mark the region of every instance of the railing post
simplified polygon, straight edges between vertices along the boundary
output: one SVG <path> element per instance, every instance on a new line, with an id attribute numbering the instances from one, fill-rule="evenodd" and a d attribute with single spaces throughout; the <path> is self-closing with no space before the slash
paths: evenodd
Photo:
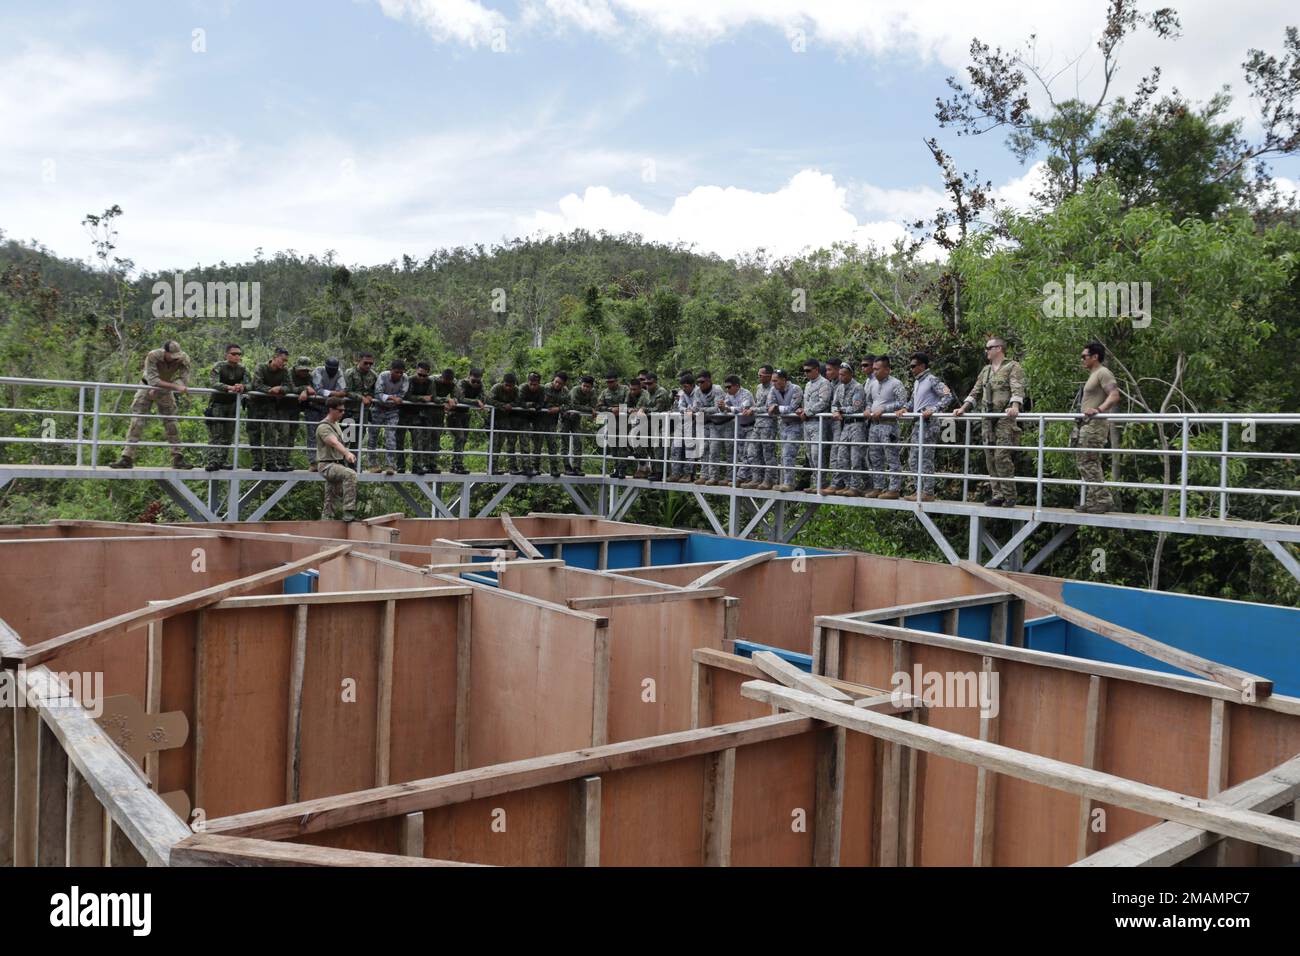
<path id="1" fill-rule="evenodd" d="M 234 405 L 234 418 L 232 444 L 232 469 L 236 471 L 240 468 L 239 460 L 240 435 L 242 399 L 242 395 L 236 393 Z"/>
<path id="2" fill-rule="evenodd" d="M 1036 499 L 1036 508 L 1041 510 L 1043 506 L 1044 451 L 1045 439 L 1045 418 L 1039 416 L 1037 462 Z"/>
<path id="3" fill-rule="evenodd" d="M 967 501 L 969 496 L 970 453 L 972 420 L 966 418 L 965 423 L 965 437 L 963 442 L 962 495 L 962 502 Z"/>
<path id="4" fill-rule="evenodd" d="M 926 425 L 926 420 L 919 409 L 914 426 L 916 437 L 917 470 L 915 479 L 916 485 L 915 489 L 916 499 L 919 503 L 922 496 L 922 482 L 924 454 L 924 445 Z"/>
<path id="5" fill-rule="evenodd" d="M 816 439 L 816 459 L 815 484 L 811 491 L 815 494 L 819 492 L 822 486 L 821 466 L 822 458 L 822 429 L 823 425 L 821 413 L 814 417 L 817 424 Z"/>
<path id="6" fill-rule="evenodd" d="M 487 472 L 489 476 L 493 474 L 493 458 L 495 423 L 495 406 L 488 406 L 489 415 L 487 435 Z"/>
<path id="7" fill-rule="evenodd" d="M 356 455 L 355 468 L 358 475 L 362 474 L 365 443 L 365 415 L 366 403 L 359 399 L 359 403 L 357 429 L 357 451 Z"/>
<path id="8" fill-rule="evenodd" d="M 1220 482 L 1221 489 L 1227 489 L 1228 484 L 1228 464 L 1227 453 L 1229 449 L 1229 422 L 1225 419 L 1222 424 L 1222 432 Z M 1222 490 L 1220 494 L 1220 520 L 1226 520 L 1228 512 L 1228 496 L 1226 490 Z"/>
<path id="9" fill-rule="evenodd" d="M 93 393 L 92 422 L 92 431 L 91 468 L 97 468 L 98 454 L 99 416 L 100 412 L 101 390 L 100 385 L 96 384 Z"/>
<path id="10" fill-rule="evenodd" d="M 734 492 L 737 484 L 738 452 L 739 442 L 738 438 L 739 434 L 739 414 L 733 418 L 733 450 L 731 474 L 731 485 Z M 729 532 L 734 536 L 734 528 Z M 733 508 L 734 506 L 734 496 L 733 498 Z"/>
<path id="11" fill-rule="evenodd" d="M 76 465 L 80 467 L 83 463 L 83 455 L 82 442 L 84 434 L 85 385 L 79 387 L 77 427 L 76 440 Z"/>
<path id="12" fill-rule="evenodd" d="M 1181 420 L 1182 426 L 1180 494 L 1179 515 L 1180 520 L 1185 520 L 1187 512 L 1188 463 L 1189 459 L 1188 453 L 1189 441 L 1189 422 L 1185 415 Z"/>

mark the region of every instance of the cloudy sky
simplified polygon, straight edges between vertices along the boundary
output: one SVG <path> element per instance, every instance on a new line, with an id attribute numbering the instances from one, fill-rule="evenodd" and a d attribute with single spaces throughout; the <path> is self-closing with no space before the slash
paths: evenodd
<path id="1" fill-rule="evenodd" d="M 252 258 L 256 249 L 336 254 L 343 262 L 372 264 L 453 246 L 584 227 L 688 243 L 726 256 L 761 247 L 781 256 L 839 240 L 886 243 L 902 234 L 901 222 L 930 214 L 939 203 L 938 176 L 922 141 L 937 132 L 932 114 L 947 75 L 963 70 L 971 37 L 1009 48 L 1036 34 L 1039 60 L 1057 70 L 1084 52 L 1079 68 L 1063 73 L 1060 88 L 1096 89 L 1094 46 L 1105 0 L 1029 4 L 1019 0 L 271 0 L 124 0 L 118 3 L 6 0 L 0 18 L 0 228 L 7 237 L 39 241 L 59 254 L 81 258 L 91 251 L 80 219 L 116 203 L 124 208 L 119 252 L 150 270 Z M 1201 100 L 1230 83 L 1248 131 L 1256 126 L 1242 89 L 1240 63 L 1251 46 L 1280 54 L 1287 5 L 1259 0 L 1171 0 L 1181 16 L 1184 36 L 1175 43 L 1137 37 L 1126 46 L 1117 83 L 1125 93 L 1153 61 L 1164 67 L 1165 83 Z M 1017 163 L 994 136 L 971 139 L 939 136 L 965 169 L 978 167 L 1009 203 L 1025 202 L 1035 170 Z M 1291 180 L 1300 179 L 1300 161 L 1274 167 Z"/>

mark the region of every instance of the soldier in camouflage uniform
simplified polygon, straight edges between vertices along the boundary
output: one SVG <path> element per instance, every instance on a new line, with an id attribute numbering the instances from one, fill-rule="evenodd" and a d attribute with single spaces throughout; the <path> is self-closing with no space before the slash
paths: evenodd
<path id="1" fill-rule="evenodd" d="M 906 406 L 908 399 L 907 389 L 892 373 L 892 362 L 886 354 L 875 358 L 872 378 L 868 384 L 867 399 L 870 419 L 868 456 L 872 473 L 872 490 L 865 493 L 865 497 L 878 497 L 882 499 L 897 499 L 901 497 L 902 478 L 898 419 L 883 417 L 895 413 Z"/>
<path id="2" fill-rule="evenodd" d="M 569 394 L 567 409 L 563 417 L 565 429 L 572 434 L 566 441 L 569 457 L 565 473 L 574 476 L 583 475 L 583 456 L 589 449 L 586 436 L 595 428 L 595 407 L 598 396 L 593 375 L 583 375 L 579 384 L 573 387 Z"/>
<path id="3" fill-rule="evenodd" d="M 832 403 L 834 449 L 833 454 L 834 478 L 826 483 L 821 490 L 823 494 L 835 494 L 843 496 L 861 496 L 864 490 L 866 461 L 865 422 L 860 416 L 865 412 L 867 398 L 865 386 L 854 378 L 851 363 L 843 362 L 838 371 L 838 382 L 835 388 Z"/>
<path id="4" fill-rule="evenodd" d="M 710 485 L 728 484 L 722 477 L 721 462 L 726 442 L 720 440 L 728 436 L 731 425 L 731 419 L 719 415 L 719 407 L 724 394 L 721 388 L 714 386 L 709 370 L 701 370 L 696 377 L 696 411 L 704 413 L 704 444 L 699 477 L 695 480 L 697 484 Z"/>
<path id="5" fill-rule="evenodd" d="M 643 390 L 645 397 L 645 406 L 646 412 L 651 421 L 651 452 L 647 470 L 647 478 L 652 481 L 658 480 L 665 475 L 665 462 L 668 456 L 669 443 L 665 440 L 669 429 L 667 414 L 672 411 L 674 400 L 672 391 L 659 385 L 657 374 L 652 371 L 647 371 Z"/>
<path id="6" fill-rule="evenodd" d="M 1021 364 L 1005 358 L 1005 340 L 995 337 L 988 340 L 986 351 L 989 363 L 981 371 L 973 387 L 963 403 L 953 414 L 959 416 L 974 406 L 980 411 L 998 413 L 1004 417 L 981 419 L 987 469 L 990 479 L 991 496 L 984 503 L 996 507 L 1015 505 L 1017 496 L 1015 478 L 1016 454 L 1014 447 L 1020 444 L 1021 430 L 1016 420 L 1025 403 L 1027 391 L 1027 380 Z"/>
<path id="7" fill-rule="evenodd" d="M 647 412 L 647 396 L 642 386 L 642 380 L 638 377 L 629 379 L 627 387 L 627 418 L 625 424 L 627 431 L 627 445 L 628 463 L 635 466 L 633 478 L 644 478 L 649 474 L 650 438 L 650 422 Z"/>
<path id="8" fill-rule="evenodd" d="M 1109 437 L 1109 425 L 1105 419 L 1097 419 L 1097 415 L 1106 413 L 1118 404 L 1122 396 L 1114 375 L 1103 363 L 1106 355 L 1105 347 L 1097 342 L 1090 342 L 1084 349 L 1081 356 L 1083 366 L 1090 374 L 1080 394 L 1080 418 L 1076 423 L 1073 445 L 1085 450 L 1078 455 L 1077 464 L 1079 475 L 1084 482 L 1085 500 L 1074 508 L 1077 512 L 1104 513 L 1117 509 L 1110 488 L 1105 487 L 1101 450 L 1106 447 Z"/>
<path id="9" fill-rule="evenodd" d="M 796 479 L 796 457 L 803 433 L 803 424 L 797 413 L 802 409 L 803 398 L 802 391 L 798 385 L 790 381 L 787 371 L 778 368 L 774 371 L 768 411 L 778 422 L 781 441 L 781 459 L 780 484 L 774 489 L 781 492 L 793 492 Z"/>
<path id="10" fill-rule="evenodd" d="M 285 417 L 288 422 L 288 434 L 286 444 L 291 452 L 298 447 L 300 437 L 303 433 L 302 421 L 312 407 L 316 392 L 313 382 L 313 366 L 310 357 L 300 356 L 290 373 L 290 391 L 281 402 Z M 314 435 L 314 425 L 308 425 L 306 447 L 308 452 L 309 462 L 314 461 L 315 444 Z"/>
<path id="11" fill-rule="evenodd" d="M 455 414 L 454 409 L 457 399 L 457 386 L 454 369 L 445 368 L 433 382 L 433 390 L 434 400 L 429 411 L 429 418 L 432 429 L 429 435 L 427 446 L 431 453 L 429 460 L 425 466 L 425 473 L 441 474 L 440 463 L 442 433 L 451 416 Z"/>
<path id="12" fill-rule="evenodd" d="M 541 384 L 541 377 L 539 372 L 530 372 L 526 383 L 519 391 L 519 400 L 518 404 L 520 427 L 526 433 L 520 437 L 524 476 L 530 478 L 540 474 L 543 441 L 541 416 L 545 407 L 545 390 Z"/>
<path id="13" fill-rule="evenodd" d="M 375 358 L 372 353 L 364 352 L 358 357 L 357 364 L 346 371 L 344 378 L 348 401 L 346 412 L 365 426 L 357 432 L 357 449 L 359 458 L 366 431 L 375 434 L 370 423 L 375 387 L 379 376 L 374 370 Z"/>
<path id="14" fill-rule="evenodd" d="M 175 340 L 169 340 L 159 349 L 151 350 L 146 357 L 141 380 L 146 387 L 137 391 L 131 406 L 133 417 L 130 423 L 125 446 L 118 461 L 109 466 L 124 469 L 134 467 L 135 447 L 143 432 L 145 420 L 142 416 L 150 414 L 155 404 L 159 414 L 163 416 L 164 431 L 172 452 L 172 467 L 184 470 L 189 467 L 182 454 L 176 416 L 175 394 L 188 391 L 186 382 L 191 368 L 191 361 Z"/>
<path id="15" fill-rule="evenodd" d="M 454 396 L 448 402 L 448 426 L 452 436 L 453 449 L 452 453 L 453 461 L 450 472 L 454 474 L 470 474 L 464 463 L 464 451 L 467 441 L 471 409 L 485 410 L 485 391 L 482 379 L 483 373 L 481 369 L 471 367 L 468 377 L 457 384 Z"/>
<path id="16" fill-rule="evenodd" d="M 322 515 L 323 520 L 333 520 L 336 504 L 341 504 L 343 521 L 349 522 L 355 519 L 357 475 L 351 466 L 357 458 L 347 449 L 339 423 L 345 412 L 347 401 L 341 396 L 333 396 L 326 400 L 326 418 L 317 425 L 313 441 L 315 445 L 319 471 L 325 481 L 325 488 Z"/>
<path id="17" fill-rule="evenodd" d="M 390 362 L 390 368 L 378 376 L 373 393 L 374 401 L 371 407 L 372 426 L 367 441 L 372 473 L 383 472 L 390 475 L 395 473 L 396 459 L 396 430 L 400 409 L 410 385 L 410 377 L 405 374 L 405 362 L 399 358 Z M 382 426 L 384 434 L 385 464 L 382 468 L 379 464 L 376 449 L 379 430 Z"/>
<path id="18" fill-rule="evenodd" d="M 767 409 L 772 404 L 771 397 L 773 368 L 769 365 L 762 365 L 759 370 L 759 382 L 753 393 L 753 402 L 756 410 L 754 424 L 750 434 L 750 439 L 745 449 L 745 460 L 749 468 L 749 481 L 742 483 L 743 487 L 759 490 L 768 490 L 780 483 L 777 467 L 777 447 L 776 443 L 778 419 L 768 413 Z"/>
<path id="19" fill-rule="evenodd" d="M 397 461 L 397 473 L 405 473 L 407 464 L 406 441 L 409 434 L 412 450 L 411 474 L 420 475 L 426 474 L 432 443 L 432 416 L 435 410 L 441 412 L 443 408 L 435 403 L 434 381 L 430 376 L 431 367 L 427 361 L 419 361 L 414 375 L 411 379 L 404 401 L 398 412 L 398 427 L 396 435 Z"/>
<path id="20" fill-rule="evenodd" d="M 493 474 L 507 473 L 514 475 L 523 474 L 517 463 L 519 431 L 523 428 L 522 416 L 518 414 L 519 394 L 516 375 L 512 372 L 506 372 L 502 381 L 491 389 L 486 403 L 494 409 Z"/>
<path id="21" fill-rule="evenodd" d="M 626 478 L 626 457 L 628 450 L 620 434 L 620 425 L 618 418 L 621 408 L 625 408 L 628 402 L 628 388 L 619 384 L 619 375 L 615 372 L 609 372 L 606 377 L 606 385 L 597 397 L 595 411 L 599 413 L 606 413 L 599 418 L 604 425 L 605 442 L 608 455 L 614 460 L 613 478 Z"/>
<path id="22" fill-rule="evenodd" d="M 280 401 L 291 389 L 287 349 L 277 347 L 270 361 L 256 368 L 251 389 L 258 394 L 251 397 L 249 431 L 253 461 L 252 470 L 289 471 L 287 412 Z"/>
<path id="23" fill-rule="evenodd" d="M 696 415 L 699 405 L 699 396 L 695 377 L 686 371 L 679 378 L 680 387 L 674 405 L 676 417 L 677 433 L 672 442 L 672 453 L 673 461 L 670 474 L 671 480 L 689 483 L 694 480 L 694 461 L 700 457 L 704 449 L 703 436 L 700 431 Z"/>
<path id="24" fill-rule="evenodd" d="M 909 459 L 908 470 L 914 477 L 917 473 L 917 459 L 918 445 L 922 447 L 921 462 L 921 501 L 933 501 L 935 483 L 934 472 L 935 452 L 940 436 L 940 423 L 932 418 L 934 413 L 945 411 L 953 402 L 954 396 L 950 389 L 930 370 L 930 359 L 927 353 L 917 352 L 911 358 L 909 366 L 914 381 L 911 398 L 903 410 L 921 414 L 921 419 L 914 424 Z"/>
<path id="25" fill-rule="evenodd" d="M 809 471 L 797 480 L 797 487 L 808 487 L 818 479 L 817 469 L 819 465 L 823 477 L 829 469 L 832 443 L 831 420 L 818 417 L 823 413 L 829 412 L 834 390 L 833 384 L 821 374 L 821 363 L 815 358 L 809 358 L 803 365 L 806 382 L 802 389 L 802 407 L 798 413 L 803 425 L 804 454 Z"/>
<path id="26" fill-rule="evenodd" d="M 315 368 L 312 373 L 312 386 L 316 394 L 316 401 L 308 403 L 304 413 L 304 418 L 307 423 L 309 458 L 309 470 L 317 472 L 315 435 L 317 426 L 325 417 L 327 400 L 331 397 L 346 398 L 347 392 L 344 372 L 340 368 L 339 358 L 329 357 L 323 365 Z"/>
<path id="27" fill-rule="evenodd" d="M 560 452 L 557 430 L 563 417 L 569 406 L 569 390 L 567 372 L 556 372 L 549 384 L 544 388 L 542 409 L 538 415 L 536 425 L 544 436 L 546 447 L 547 462 L 551 477 L 560 477 L 565 458 Z"/>
<path id="28" fill-rule="evenodd" d="M 228 464 L 229 448 L 234 438 L 235 412 L 240 394 L 247 389 L 247 370 L 242 364 L 242 347 L 233 343 L 226 347 L 225 360 L 214 364 L 209 375 L 209 387 L 214 391 L 204 412 L 209 436 L 209 445 L 205 470 L 210 472 L 232 467 Z"/>
<path id="29" fill-rule="evenodd" d="M 738 375 L 729 375 L 724 381 L 724 394 L 720 399 L 719 407 L 734 416 L 729 427 L 724 425 L 723 431 L 736 441 L 722 443 L 725 449 L 724 460 L 734 460 L 736 474 L 732 475 L 729 466 L 722 484 L 731 484 L 733 478 L 738 487 L 751 485 L 751 469 L 747 450 L 753 445 L 750 440 L 754 424 L 754 395 L 742 386 Z"/>

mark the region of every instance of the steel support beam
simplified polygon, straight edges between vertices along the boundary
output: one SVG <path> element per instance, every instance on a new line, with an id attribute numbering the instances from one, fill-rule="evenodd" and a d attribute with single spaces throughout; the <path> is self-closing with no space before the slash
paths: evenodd
<path id="1" fill-rule="evenodd" d="M 916 516 L 926 530 L 935 541 L 951 564 L 955 565 L 959 564 L 961 559 L 952 547 L 942 532 L 928 515 L 922 510 L 916 510 Z M 977 547 L 978 543 L 974 532 L 972 532 L 972 545 Z"/>
<path id="2" fill-rule="evenodd" d="M 611 520 L 621 521 L 627 513 L 631 506 L 638 499 L 641 489 L 633 487 L 626 493 L 611 516 Z"/>
<path id="3" fill-rule="evenodd" d="M 443 502 L 440 498 L 436 481 L 428 483 L 416 481 L 415 484 L 423 490 L 428 498 L 432 511 L 438 517 L 453 520 L 454 516 L 451 509 L 456 506 L 455 500 L 449 505 Z"/>
<path id="4" fill-rule="evenodd" d="M 799 516 L 787 530 L 784 537 L 780 539 L 780 543 L 789 543 L 809 521 L 812 517 L 822 506 L 818 503 L 807 503 L 803 511 Z"/>
<path id="5" fill-rule="evenodd" d="M 711 506 L 702 492 L 694 490 L 692 492 L 707 520 L 709 522 L 715 533 L 721 536 L 726 536 L 726 532 L 713 511 Z"/>
<path id="6" fill-rule="evenodd" d="M 1067 525 L 1059 529 L 1049 541 L 1045 543 L 1022 569 L 1026 573 L 1032 573 L 1066 541 L 1074 535 L 1077 526 Z"/>
<path id="7" fill-rule="evenodd" d="M 196 521 L 215 522 L 219 520 L 193 492 L 178 479 L 166 478 L 160 478 L 155 481 L 189 517 Z"/>
<path id="8" fill-rule="evenodd" d="M 759 527 L 764 525 L 764 519 L 772 509 L 778 499 L 767 499 L 763 504 L 757 507 L 753 516 L 737 536 L 742 539 L 746 538 Z"/>
<path id="9" fill-rule="evenodd" d="M 418 501 L 404 484 L 392 482 L 391 486 L 412 511 L 417 518 L 430 518 L 430 510 Z M 427 493 L 428 489 L 417 482 L 413 482 Z"/>
<path id="10" fill-rule="evenodd" d="M 1271 540 L 1266 540 L 1262 543 L 1290 573 L 1296 580 L 1300 582 L 1300 562 L 1292 555 L 1284 544 Z"/>
<path id="11" fill-rule="evenodd" d="M 1026 521 L 1023 525 L 1008 541 L 1001 549 L 997 551 L 985 566 L 994 569 L 1000 568 L 1007 558 L 1017 551 L 1030 534 L 1039 527 L 1041 522 L 1037 521 Z"/>
<path id="12" fill-rule="evenodd" d="M 303 479 L 291 478 L 283 481 L 257 508 L 249 517 L 247 521 L 259 521 L 294 487 Z"/>
<path id="13" fill-rule="evenodd" d="M 561 487 L 563 488 L 582 514 L 586 516 L 593 516 L 593 509 L 591 503 L 581 491 L 579 487 L 570 482 L 565 482 L 561 481 Z"/>
<path id="14" fill-rule="evenodd" d="M 482 509 L 478 513 L 475 517 L 482 518 L 488 517 L 513 489 L 518 482 L 507 480 L 502 485 Z"/>

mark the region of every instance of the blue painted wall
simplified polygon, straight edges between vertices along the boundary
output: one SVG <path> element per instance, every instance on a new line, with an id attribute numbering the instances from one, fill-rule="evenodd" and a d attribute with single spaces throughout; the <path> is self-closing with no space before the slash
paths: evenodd
<path id="1" fill-rule="evenodd" d="M 670 563 L 720 562 L 732 560 L 759 552 L 776 550 L 780 557 L 790 557 L 797 549 L 808 555 L 819 555 L 839 553 L 833 551 L 761 541 L 744 540 L 693 533 L 684 542 L 683 554 L 679 561 Z"/>

